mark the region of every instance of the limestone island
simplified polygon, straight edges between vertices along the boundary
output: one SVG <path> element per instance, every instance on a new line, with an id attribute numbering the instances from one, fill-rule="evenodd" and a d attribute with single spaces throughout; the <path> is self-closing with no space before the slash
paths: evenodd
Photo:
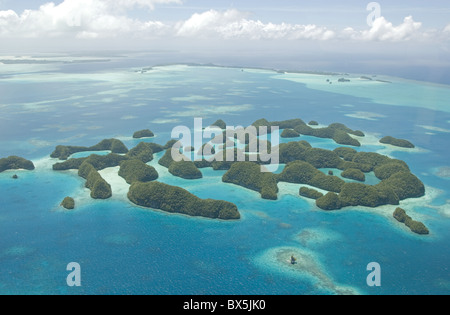
<path id="1" fill-rule="evenodd" d="M 218 120 L 210 126 L 213 127 L 217 127 L 223 130 L 227 129 L 226 128 L 226 123 L 222 120 L 220 119 Z"/>
<path id="2" fill-rule="evenodd" d="M 185 214 L 191 216 L 197 216 L 215 219 L 228 220 L 236 220 L 240 219 L 240 214 L 235 204 L 226 201 L 207 199 L 201 199 L 190 193 L 186 190 L 182 188 L 158 182 L 143 183 L 139 182 L 135 182 L 130 188 L 128 195 L 129 200 L 135 204 L 143 207 L 157 209 L 167 212 Z"/>
<path id="3" fill-rule="evenodd" d="M 281 135 L 282 138 L 295 138 L 300 136 L 300 134 L 296 131 L 292 129 L 284 129 Z"/>
<path id="4" fill-rule="evenodd" d="M 133 138 L 136 139 L 147 138 L 151 138 L 155 136 L 153 132 L 151 130 L 147 129 L 144 130 L 138 131 L 137 131 L 133 134 Z"/>
<path id="5" fill-rule="evenodd" d="M 407 215 L 405 210 L 401 208 L 397 208 L 394 213 L 393 215 L 396 220 L 402 223 L 403 223 L 413 232 L 420 235 L 426 235 L 430 234 L 428 229 L 422 222 L 414 221 L 411 217 Z"/>
<path id="6" fill-rule="evenodd" d="M 65 146 L 61 145 L 57 146 L 53 153 L 49 156 L 52 158 L 57 158 L 61 160 L 66 160 L 73 154 L 81 152 L 96 151 L 110 151 L 117 154 L 124 154 L 128 153 L 128 149 L 120 140 L 114 139 L 106 139 L 95 145 L 90 147 L 74 146 Z"/>
<path id="7" fill-rule="evenodd" d="M 277 184 L 276 175 L 269 173 L 265 173 L 261 172 L 261 168 L 258 164 L 251 162 L 237 162 L 232 165 L 228 172 L 223 175 L 222 181 L 226 183 L 230 183 L 238 185 L 261 193 L 262 199 L 277 200 L 277 196 L 278 190 Z"/>
<path id="8" fill-rule="evenodd" d="M 91 198 L 96 199 L 107 199 L 112 197 L 112 191 L 111 187 L 102 177 L 99 172 L 95 169 L 93 165 L 86 161 L 80 166 L 79 172 L 79 176 L 80 176 L 86 179 L 85 187 L 91 190 L 91 195 L 90 193 Z"/>
<path id="9" fill-rule="evenodd" d="M 346 169 L 343 173 L 342 171 L 341 176 L 345 178 L 354 180 L 362 182 L 365 182 L 366 178 L 364 173 L 360 170 L 358 169 L 348 168 L 350 169 Z"/>
<path id="10" fill-rule="evenodd" d="M 75 203 L 74 199 L 70 197 L 67 197 L 62 201 L 61 206 L 68 210 L 72 210 L 75 209 Z"/>
<path id="11" fill-rule="evenodd" d="M 173 161 L 171 150 L 167 150 L 162 158 L 157 162 L 162 166 L 166 167 L 171 174 L 178 177 L 185 179 L 199 179 L 203 177 L 202 173 L 194 162 L 190 161 L 187 157 L 183 157 L 183 160 L 179 162 Z"/>
<path id="12" fill-rule="evenodd" d="M 347 207 L 361 206 L 374 208 L 385 205 L 399 205 L 400 201 L 410 198 L 419 198 L 425 195 L 425 186 L 410 170 L 409 166 L 403 161 L 373 152 L 360 152 L 348 146 L 362 146 L 356 138 L 366 136 L 362 131 L 352 129 L 342 124 L 334 123 L 322 128 L 313 128 L 300 119 L 271 122 L 265 119 L 259 119 L 252 124 L 256 127 L 266 127 L 269 134 L 275 126 L 289 134 L 331 139 L 337 143 L 347 146 L 330 150 L 313 147 L 307 140 L 292 141 L 274 146 L 268 141 L 269 152 L 279 154 L 279 164 L 285 165 L 280 173 L 261 172 L 261 168 L 268 163 L 256 152 L 250 152 L 249 135 L 238 142 L 248 145 L 245 149 L 238 149 L 230 138 L 224 137 L 221 150 L 194 162 L 179 152 L 182 161 L 176 162 L 172 156 L 172 148 L 178 140 L 170 140 L 164 145 L 142 142 L 130 150 L 121 141 L 114 139 L 107 139 L 92 147 L 57 146 L 51 157 L 67 160 L 53 165 L 54 171 L 78 170 L 78 175 L 86 180 L 85 186 L 91 190 L 91 197 L 95 199 L 106 199 L 112 196 L 111 186 L 101 177 L 99 171 L 110 167 L 120 167 L 119 174 L 130 186 L 128 197 L 132 203 L 144 207 L 157 209 L 168 212 L 228 220 L 235 220 L 241 218 L 237 206 L 229 202 L 198 198 L 182 188 L 157 182 L 158 174 L 155 169 L 146 164 L 154 159 L 154 153 L 166 151 L 158 162 L 174 176 L 189 180 L 202 178 L 201 168 L 209 168 L 226 171 L 222 177 L 222 182 L 241 186 L 259 193 L 263 199 L 278 200 L 278 183 L 282 182 L 310 186 L 298 189 L 300 196 L 315 200 L 318 208 L 328 211 L 337 210 Z M 111 150 L 110 154 L 103 156 L 93 154 L 86 158 L 68 159 L 73 152 Z M 367 174 L 372 172 L 381 181 L 375 185 L 368 185 L 363 183 Z M 328 169 L 342 170 L 341 177 L 335 176 L 333 171 L 328 171 L 328 175 L 323 172 Z M 219 128 L 224 127 L 224 122 L 220 120 L 215 123 Z M 201 149 L 210 149 L 211 144 L 204 144 Z M 347 178 L 360 182 L 346 182 L 341 178 Z M 7 164 L 2 158 L 0 165 Z"/>
<path id="13" fill-rule="evenodd" d="M 31 171 L 35 169 L 34 163 L 21 157 L 15 156 L 11 156 L 9 157 L 0 159 L 0 173 L 5 171 L 8 170 L 21 170 L 19 169 L 27 170 Z"/>
<path id="14" fill-rule="evenodd" d="M 390 136 L 389 136 L 382 138 L 380 141 L 380 143 L 384 144 L 388 144 L 399 147 L 404 148 L 415 148 L 415 145 L 410 142 L 410 141 L 402 139 L 398 139 Z"/>
<path id="15" fill-rule="evenodd" d="M 134 159 L 130 160 L 125 160 L 120 163 L 120 169 L 118 175 L 125 179 L 128 184 L 132 184 L 137 181 L 142 182 L 148 182 L 152 181 L 157 180 L 159 176 L 156 170 L 151 166 L 150 166 L 138 159 Z"/>
<path id="16" fill-rule="evenodd" d="M 299 194 L 303 197 L 310 199 L 316 200 L 324 196 L 323 195 L 323 194 L 316 190 L 305 187 L 301 187 L 299 191 Z"/>

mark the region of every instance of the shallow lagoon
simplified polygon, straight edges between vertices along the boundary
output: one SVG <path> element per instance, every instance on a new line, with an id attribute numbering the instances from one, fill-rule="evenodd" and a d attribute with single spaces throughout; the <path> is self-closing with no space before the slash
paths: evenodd
<path id="1" fill-rule="evenodd" d="M 288 80 L 278 80 L 284 76 L 271 71 L 253 71 L 229 68 L 174 66 L 160 67 L 146 73 L 136 72 L 137 68 L 106 69 L 103 63 L 100 71 L 75 71 L 72 66 L 25 74 L 11 72 L 0 81 L 1 107 L 0 141 L 2 157 L 15 154 L 34 160 L 37 169 L 33 172 L 5 172 L 0 174 L 2 196 L 0 214 L 0 293 L 124 294 L 338 294 L 343 287 L 356 294 L 445 294 L 450 292 L 450 228 L 450 199 L 448 179 L 438 176 L 436 169 L 448 167 L 450 116 L 447 110 L 435 111 L 426 99 L 414 101 L 392 93 L 396 84 L 413 91 L 423 84 L 390 77 L 392 83 L 360 82 L 357 90 L 335 84 L 322 89 L 307 86 L 315 76 L 289 74 Z M 310 201 L 298 196 L 299 185 L 280 185 L 279 201 L 262 200 L 259 193 L 220 182 L 224 172 L 203 169 L 204 180 L 188 181 L 173 177 L 165 169 L 157 167 L 162 182 L 183 187 L 201 198 L 224 199 L 236 203 L 243 218 L 237 222 L 225 222 L 174 215 L 135 207 L 125 199 L 124 182 L 114 181 L 114 170 L 104 170 L 119 190 L 111 200 L 92 201 L 82 179 L 73 172 L 51 172 L 52 159 L 47 158 L 57 144 L 92 145 L 105 138 L 118 137 L 130 148 L 140 142 L 131 138 L 134 131 L 149 128 L 157 134 L 157 138 L 144 140 L 165 144 L 173 127 L 183 125 L 193 128 L 193 117 L 203 117 L 205 122 L 211 123 L 220 118 L 232 125 L 248 125 L 260 118 L 279 120 L 294 118 L 317 121 L 324 125 L 339 121 L 369 134 L 359 151 L 375 151 L 405 160 L 414 172 L 427 186 L 428 197 L 401 203 L 412 216 L 423 221 L 430 229 L 432 235 L 425 237 L 413 235 L 389 215 L 396 209 L 348 209 L 330 213 L 321 211 Z M 310 256 L 309 269 L 302 273 L 276 263 L 277 257 L 284 250 Z M 375 141 L 386 134 L 412 141 L 419 148 L 411 152 L 379 144 Z M 374 261 L 380 263 L 382 270 L 382 288 L 370 288 L 366 286 L 367 264 Z M 73 261 L 80 263 L 82 270 L 82 288 L 66 287 L 67 264 Z M 65 212 L 58 205 L 68 194 L 76 198 L 78 206 L 74 212 Z M 331 140 L 302 137 L 316 147 L 332 149 L 338 146 Z M 437 96 L 450 96 L 448 86 L 432 85 Z M 390 100 L 374 98 L 372 87 L 378 93 L 389 91 Z M 11 176 L 17 173 L 20 180 L 12 181 Z M 149 165 L 157 166 L 159 155 Z"/>

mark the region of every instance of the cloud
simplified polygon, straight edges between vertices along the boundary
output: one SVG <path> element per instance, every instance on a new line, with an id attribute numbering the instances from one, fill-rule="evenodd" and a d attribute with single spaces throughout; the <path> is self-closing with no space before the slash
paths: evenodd
<path id="1" fill-rule="evenodd" d="M 418 31 L 422 28 L 422 23 L 414 21 L 412 16 L 407 16 L 404 20 L 402 24 L 395 26 L 390 22 L 383 17 L 377 18 L 374 22 L 372 27 L 370 30 L 361 32 L 360 36 L 362 40 L 391 41 L 403 41 L 421 37 L 421 32 Z"/>
<path id="2" fill-rule="evenodd" d="M 334 32 L 324 27 L 319 27 L 315 25 L 305 25 L 281 23 L 282 24 L 264 23 L 258 20 L 247 19 L 248 14 L 233 9 L 221 12 L 214 10 L 210 10 L 200 14 L 196 13 L 187 20 L 175 26 L 177 36 L 188 37 L 215 37 L 219 36 L 225 39 L 247 39 L 251 40 L 270 39 L 309 39 L 324 40 L 334 38 Z"/>
<path id="3" fill-rule="evenodd" d="M 71 36 L 77 38 L 115 37 L 121 34 L 129 34 L 134 32 L 159 35 L 164 29 L 164 23 L 157 21 L 141 21 L 127 17 L 126 12 L 136 7 L 152 10 L 156 4 L 169 3 L 180 3 L 180 0 L 66 0 L 57 5 L 51 2 L 40 6 L 38 10 L 26 10 L 20 15 L 11 10 L 5 11 L 0 11 L 0 35 L 4 37 L 10 36 L 11 37 L 33 38 L 46 37 L 60 37 Z"/>
<path id="4" fill-rule="evenodd" d="M 222 11 L 210 10 L 194 14 L 186 19 L 175 23 L 149 20 L 145 21 L 129 17 L 128 12 L 133 9 L 153 10 L 157 4 L 182 4 L 181 0 L 65 0 L 59 4 L 49 3 L 42 5 L 38 10 L 27 10 L 20 14 L 11 10 L 5 11 L 0 11 L 0 37 L 7 38 L 58 38 L 91 40 L 105 38 L 142 39 L 160 39 L 166 41 L 181 39 L 198 40 L 212 39 L 257 41 L 262 40 L 274 40 L 295 41 L 304 40 L 317 41 L 344 40 L 357 42 L 364 41 L 400 42 L 414 40 L 423 40 L 448 41 L 450 32 L 450 24 L 441 30 L 422 30 L 422 23 L 414 21 L 413 16 L 407 16 L 401 24 L 395 25 L 383 17 L 376 19 L 370 29 L 356 30 L 350 27 L 339 30 L 314 24 L 270 23 L 251 18 L 250 13 L 232 9 Z"/>

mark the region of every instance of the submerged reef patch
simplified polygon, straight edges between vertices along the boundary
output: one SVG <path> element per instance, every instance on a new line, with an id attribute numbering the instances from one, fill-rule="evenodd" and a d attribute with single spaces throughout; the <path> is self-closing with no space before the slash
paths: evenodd
<path id="1" fill-rule="evenodd" d="M 360 293 L 355 289 L 350 287 L 346 287 L 338 284 L 329 276 L 324 268 L 319 261 L 314 252 L 298 247 L 276 247 L 268 250 L 256 257 L 255 262 L 260 268 L 268 270 L 268 272 L 276 272 L 288 277 L 305 281 L 310 281 L 313 285 L 329 294 L 338 295 L 356 295 Z M 292 256 L 295 260 L 295 263 L 292 263 Z"/>

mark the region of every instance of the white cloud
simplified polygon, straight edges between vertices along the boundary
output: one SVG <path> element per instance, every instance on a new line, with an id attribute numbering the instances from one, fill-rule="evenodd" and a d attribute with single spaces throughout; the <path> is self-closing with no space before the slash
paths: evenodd
<path id="1" fill-rule="evenodd" d="M 413 21 L 412 16 L 407 16 L 404 20 L 402 24 L 395 26 L 390 22 L 383 17 L 381 17 L 375 20 L 373 25 L 370 30 L 361 32 L 361 39 L 366 40 L 389 41 L 401 41 L 413 39 L 419 39 L 422 35 L 420 31 L 419 31 L 422 26 L 422 23 Z"/>
<path id="2" fill-rule="evenodd" d="M 235 10 L 229 10 L 221 12 L 215 10 L 211 10 L 200 14 L 196 13 L 189 19 L 180 23 L 175 27 L 177 31 L 177 36 L 214 37 L 220 36 L 225 39 L 248 39 L 252 40 L 267 39 L 307 39 L 326 40 L 334 37 L 334 32 L 324 27 L 319 27 L 315 25 L 304 25 L 281 23 L 282 24 L 264 23 L 258 20 L 253 20 L 247 19 L 248 14 Z"/>
<path id="3" fill-rule="evenodd" d="M 448 24 L 444 29 L 444 33 L 450 33 L 450 24 Z"/>
<path id="4" fill-rule="evenodd" d="M 425 39 L 439 41 L 450 39 L 450 24 L 441 30 L 422 30 L 422 23 L 416 21 L 410 16 L 405 18 L 401 24 L 396 25 L 382 17 L 375 20 L 373 26 L 366 30 L 356 30 L 350 27 L 339 30 L 313 24 L 300 24 L 263 22 L 257 19 L 252 19 L 249 13 L 233 9 L 222 11 L 211 10 L 194 14 L 188 18 L 177 23 L 168 23 L 154 20 L 144 21 L 138 19 L 130 18 L 127 13 L 131 9 L 140 8 L 152 11 L 156 5 L 166 3 L 182 3 L 182 0 L 65 0 L 59 4 L 49 3 L 43 5 L 37 10 L 27 10 L 20 14 L 10 10 L 6 11 L 0 11 L 0 37 L 7 38 L 45 38 L 92 39 L 110 38 L 141 39 L 155 38 L 167 41 L 179 39 L 198 40 L 204 39 L 243 40 L 283 40 L 288 41 L 303 40 L 326 41 L 330 40 L 367 41 L 387 41 L 394 42 Z"/>
<path id="5" fill-rule="evenodd" d="M 163 22 L 153 21 L 142 21 L 130 18 L 126 16 L 127 10 L 137 7 L 140 7 L 152 10 L 156 4 L 165 3 L 180 3 L 180 0 L 66 0 L 57 5 L 53 3 L 47 3 L 43 5 L 37 10 L 26 10 L 20 15 L 13 11 L 0 11 L 0 35 L 5 36 L 28 38 L 72 36 L 78 38 L 114 37 L 124 33 L 136 32 L 159 33 L 164 27 Z"/>

